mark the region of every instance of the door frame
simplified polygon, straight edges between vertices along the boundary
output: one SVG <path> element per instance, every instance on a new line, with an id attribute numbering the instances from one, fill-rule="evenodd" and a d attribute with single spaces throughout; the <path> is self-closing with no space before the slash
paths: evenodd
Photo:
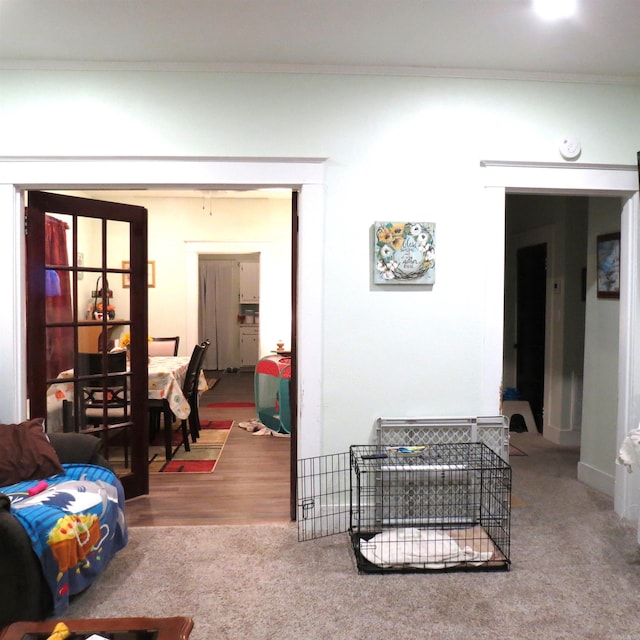
<path id="1" fill-rule="evenodd" d="M 598 165 L 582 163 L 546 163 L 481 160 L 480 165 L 484 187 L 482 211 L 488 222 L 484 227 L 493 233 L 500 232 L 504 239 L 506 193 L 521 193 L 541 195 L 596 196 L 620 197 L 622 201 L 621 228 L 621 249 L 627 258 L 622 265 L 620 301 L 620 322 L 618 396 L 618 413 L 616 431 L 616 451 L 620 447 L 628 432 L 636 428 L 640 420 L 640 405 L 633 399 L 640 396 L 640 371 L 635 371 L 634 363 L 640 362 L 640 337 L 635 329 L 640 321 L 640 197 L 638 189 L 638 167 L 634 165 Z M 503 325 L 494 323 L 496 311 L 500 311 L 499 317 L 503 318 L 504 253 L 497 252 L 488 258 L 485 267 L 485 281 L 503 284 L 486 290 L 492 294 L 485 297 L 483 396 L 486 400 L 495 397 L 502 380 Z M 595 488 L 614 495 L 614 510 L 620 517 L 636 521 L 640 515 L 637 496 L 640 491 L 640 474 L 630 474 L 620 465 L 616 465 L 613 492 L 610 485 L 611 479 L 579 462 L 578 479 Z M 491 411 L 495 410 L 492 404 L 482 409 Z"/>
<path id="2" fill-rule="evenodd" d="M 547 244 L 547 268 L 545 322 L 545 345 L 544 356 L 545 360 L 544 379 L 544 408 L 552 407 L 552 387 L 550 383 L 553 366 L 553 351 L 554 337 L 551 320 L 553 312 L 552 281 L 554 248 L 553 230 L 550 224 L 513 235 L 508 248 L 505 254 L 506 258 L 505 267 L 515 272 L 516 258 L 518 249 L 537 244 Z M 511 370 L 503 370 L 503 384 L 516 387 L 516 363 L 517 353 L 511 357 Z M 513 332 L 512 339 L 505 340 L 505 346 L 516 343 L 515 323 L 508 328 Z M 543 428 L 543 435 L 548 422 L 549 411 L 547 409 L 544 413 Z M 515 319 L 515 305 L 506 315 L 512 314 Z M 514 295 L 513 304 L 517 302 Z"/>
<path id="3" fill-rule="evenodd" d="M 163 188 L 216 190 L 235 188 L 258 188 L 279 187 L 299 190 L 299 238 L 297 335 L 299 352 L 305 355 L 300 360 L 297 385 L 298 457 L 312 457 L 321 454 L 322 404 L 321 400 L 322 378 L 323 311 L 322 306 L 324 241 L 323 243 L 325 158 L 245 160 L 205 158 L 191 159 L 161 158 L 62 158 L 0 159 L 0 216 L 6 228 L 0 239 L 0 266 L 3 270 L 4 299 L 14 302 L 0 307 L 2 325 L 13 340 L 3 346 L 4 367 L 0 371 L 0 389 L 4 421 L 20 422 L 28 413 L 26 389 L 25 310 L 23 215 L 23 192 L 30 189 L 65 190 L 86 190 Z"/>

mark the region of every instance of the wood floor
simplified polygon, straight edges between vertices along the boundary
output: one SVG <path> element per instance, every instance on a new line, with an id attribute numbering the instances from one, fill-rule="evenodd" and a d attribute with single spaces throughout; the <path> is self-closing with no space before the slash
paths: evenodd
<path id="1" fill-rule="evenodd" d="M 185 526 L 227 524 L 251 524 L 290 521 L 290 485 L 290 439 L 270 436 L 255 436 L 234 424 L 213 473 L 192 474 L 170 473 L 154 473 L 150 475 L 150 494 L 127 501 L 126 506 L 128 526 Z M 200 403 L 201 419 L 224 419 L 233 418 L 235 422 L 255 416 L 254 408 L 222 409 L 205 408 L 209 403 L 253 401 L 253 373 L 220 374 L 220 382 L 211 390 L 203 394 Z"/>

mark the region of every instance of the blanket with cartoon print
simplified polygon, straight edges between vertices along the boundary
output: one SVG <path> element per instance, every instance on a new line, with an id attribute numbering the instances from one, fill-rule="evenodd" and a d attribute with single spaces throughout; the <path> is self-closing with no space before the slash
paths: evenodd
<path id="1" fill-rule="evenodd" d="M 124 512 L 124 492 L 118 477 L 108 469 L 99 466 L 76 464 L 63 464 L 64 473 L 49 477 L 44 481 L 26 481 L 0 488 L 10 498 L 10 510 L 26 530 L 31 540 L 34 551 L 41 563 L 44 576 L 52 592 L 55 616 L 61 614 L 69 605 L 69 597 L 85 590 L 106 567 L 115 554 L 127 544 L 128 535 Z"/>

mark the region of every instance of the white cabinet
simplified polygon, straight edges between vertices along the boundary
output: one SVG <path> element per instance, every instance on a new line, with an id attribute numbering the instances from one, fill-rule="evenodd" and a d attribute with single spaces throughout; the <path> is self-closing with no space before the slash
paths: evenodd
<path id="1" fill-rule="evenodd" d="M 240 286 L 240 303 L 259 303 L 259 262 L 242 262 L 240 266 L 239 282 Z"/>
<path id="2" fill-rule="evenodd" d="M 239 327 L 240 337 L 240 365 L 244 367 L 249 366 L 256 366 L 259 359 L 259 327 L 244 326 Z"/>

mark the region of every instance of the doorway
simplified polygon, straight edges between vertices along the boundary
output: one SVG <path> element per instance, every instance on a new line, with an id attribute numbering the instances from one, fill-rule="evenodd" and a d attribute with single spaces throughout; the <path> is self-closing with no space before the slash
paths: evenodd
<path id="1" fill-rule="evenodd" d="M 282 189 L 286 194 L 270 195 L 271 200 L 279 204 L 260 204 L 258 190 L 230 192 L 226 190 L 220 193 L 217 201 L 221 210 L 228 210 L 219 202 L 227 201 L 233 214 L 223 221 L 207 212 L 202 213 L 201 199 L 194 190 L 151 190 L 142 194 L 125 190 L 102 191 L 92 190 L 83 193 L 102 198 L 107 196 L 116 201 L 146 205 L 149 210 L 149 257 L 154 260 L 156 274 L 155 287 L 149 290 L 149 328 L 151 335 L 181 335 L 182 355 L 186 355 L 190 345 L 200 342 L 198 323 L 198 295 L 193 298 L 187 293 L 185 303 L 174 304 L 174 294 L 180 295 L 198 289 L 198 258 L 210 253 L 250 256 L 260 268 L 261 292 L 263 296 L 260 306 L 260 317 L 266 327 L 260 350 L 265 356 L 270 348 L 275 349 L 277 340 L 284 335 L 288 346 L 293 334 L 291 330 L 292 294 L 291 288 L 292 256 L 292 216 L 297 212 L 292 205 L 292 191 Z M 193 237 L 194 228 L 204 237 L 218 237 L 221 228 L 232 238 L 230 229 L 234 224 L 241 230 L 235 234 L 239 238 L 260 237 L 260 225 L 253 224 L 257 231 L 249 230 L 241 210 L 241 201 L 253 204 L 245 217 L 255 216 L 257 210 L 268 212 L 268 225 L 272 235 L 278 237 L 280 245 L 268 237 L 263 241 L 236 241 L 192 243 L 183 239 Z M 181 211 L 181 229 L 175 229 L 175 210 Z M 217 193 L 212 190 L 208 192 L 210 205 Z M 178 269 L 186 254 L 185 269 Z M 192 255 L 196 256 L 196 268 L 192 269 Z M 237 309 L 232 311 L 234 324 L 238 313 Z M 164 216 L 164 221 L 160 227 L 156 220 Z M 174 320 L 179 320 L 179 330 L 175 330 Z M 181 276 L 171 281 L 176 273 Z"/>
<path id="2" fill-rule="evenodd" d="M 538 244 L 521 248 L 517 250 L 516 323 L 516 385 L 520 400 L 528 401 L 535 421 L 538 432 L 542 433 L 544 402 L 545 340 L 546 326 L 547 244 Z"/>
<path id="3" fill-rule="evenodd" d="M 260 254 L 199 254 L 198 341 L 209 339 L 211 343 L 203 369 L 232 373 L 251 370 L 257 365 L 260 355 L 259 345 L 260 323 L 260 280 L 259 276 Z M 286 331 L 287 345 L 290 344 L 290 332 Z M 281 257 L 291 261 L 291 255 Z"/>
<path id="4" fill-rule="evenodd" d="M 618 222 L 621 228 L 622 250 L 627 259 L 622 266 L 619 308 L 619 333 L 617 345 L 607 351 L 618 359 L 615 378 L 618 382 L 616 402 L 617 410 L 614 419 L 607 422 L 607 432 L 603 434 L 602 424 L 583 426 L 581 435 L 577 441 L 581 448 L 578 466 L 578 478 L 589 486 L 615 498 L 615 511 L 620 517 L 637 518 L 636 496 L 639 489 L 638 480 L 633 478 L 620 466 L 614 464 L 615 455 L 610 455 L 611 448 L 603 452 L 600 444 L 604 438 L 613 449 L 624 440 L 626 434 L 637 426 L 640 415 L 634 400 L 640 390 L 640 378 L 633 364 L 637 359 L 639 339 L 635 328 L 638 323 L 637 289 L 640 255 L 640 197 L 637 180 L 637 167 L 633 165 L 616 167 L 575 164 L 560 165 L 485 160 L 480 163 L 484 170 L 483 182 L 485 186 L 483 202 L 488 222 L 505 221 L 507 199 L 514 194 L 549 195 L 561 193 L 569 196 L 618 197 Z M 509 367 L 509 336 L 505 322 L 499 337 L 505 358 L 486 357 L 483 375 L 487 391 L 501 388 L 513 371 Z M 509 272 L 501 255 L 501 261 L 492 261 L 487 277 L 505 283 L 503 287 L 486 301 L 490 307 L 503 307 L 507 318 L 504 296 L 507 290 Z M 494 334 L 488 326 L 485 330 L 485 339 L 488 344 L 497 346 Z M 545 427 L 545 436 L 561 444 L 564 433 L 548 434 Z M 601 390 L 595 394 L 594 400 L 602 396 Z M 585 401 L 589 398 L 586 392 L 583 397 Z M 590 412 L 582 410 L 583 417 Z"/>
<path id="5" fill-rule="evenodd" d="M 580 406 L 584 366 L 585 304 L 582 275 L 587 264 L 589 198 L 582 196 L 560 196 L 525 194 L 509 194 L 505 201 L 505 293 L 503 365 L 504 388 L 515 388 L 519 400 L 528 402 L 537 432 L 559 444 L 580 445 Z"/>
<path id="6" fill-rule="evenodd" d="M 277 196 L 271 193 L 272 200 L 280 199 L 281 220 L 276 221 L 276 205 L 262 207 L 268 211 L 269 227 L 272 233 L 280 239 L 282 245 L 277 245 L 269 238 L 263 242 L 237 243 L 244 245 L 243 254 L 245 258 L 251 257 L 264 275 L 266 298 L 263 306 L 267 310 L 260 316 L 265 318 L 267 326 L 273 325 L 273 317 L 277 314 L 280 325 L 276 333 L 271 326 L 271 337 L 264 340 L 263 351 L 270 345 L 275 349 L 277 340 L 284 335 L 288 346 L 293 339 L 291 316 L 292 310 L 292 296 L 291 273 L 294 267 L 291 245 L 294 241 L 291 231 L 296 225 L 292 225 L 292 218 L 297 216 L 292 189 L 280 189 L 281 194 Z M 172 247 L 163 245 L 161 250 L 154 241 L 154 237 L 166 242 L 167 233 L 154 229 L 155 199 L 171 199 L 171 204 L 167 206 L 172 216 L 171 224 L 175 225 L 176 203 L 182 198 L 195 202 L 193 215 L 198 217 L 194 223 L 203 236 L 209 235 L 204 228 L 212 214 L 202 216 L 201 198 L 194 197 L 194 191 L 176 190 L 151 191 L 145 195 L 125 190 L 83 190 L 83 194 L 127 203 L 148 204 L 150 221 L 149 244 L 150 258 L 154 258 L 155 280 L 149 296 L 158 296 L 162 306 L 150 314 L 149 330 L 152 335 L 169 334 L 165 331 L 156 332 L 155 327 L 164 317 L 179 318 L 183 323 L 182 305 L 172 305 L 171 287 L 167 288 L 167 281 L 173 273 L 167 274 L 167 263 L 171 272 L 176 271 L 176 256 L 181 256 L 181 249 L 186 244 L 175 228 L 171 237 Z M 226 190 L 218 197 L 239 203 L 240 198 L 257 203 L 258 190 L 230 192 Z M 239 215 L 239 204 L 232 205 L 236 224 L 242 227 L 239 237 L 251 237 L 251 233 Z M 192 272 L 189 268 L 185 270 L 188 281 L 198 283 L 198 271 Z M 238 252 L 235 242 L 223 242 L 224 251 Z M 190 288 L 181 281 L 174 288 L 183 292 Z M 230 223 L 217 225 L 214 230 L 229 229 Z M 194 313 L 189 312 L 189 319 L 198 318 L 197 306 Z M 199 341 L 196 334 L 195 341 L 184 340 L 186 347 Z M 297 445 L 293 436 L 290 441 L 292 450 Z M 286 272 L 283 277 L 281 266 L 286 262 Z M 255 204 L 249 213 L 254 214 L 259 204 Z M 295 475 L 291 479 L 291 486 L 295 488 Z M 282 332 L 283 317 L 287 330 Z M 187 225 L 183 215 L 181 227 Z M 238 314 L 236 309 L 233 313 L 234 322 Z M 295 451 L 292 451 L 292 460 L 296 459 Z M 209 191 L 210 200 L 215 192 Z M 191 237 L 187 230 L 184 237 Z M 149 311 L 154 311 L 152 303 Z M 166 256 L 163 264 L 162 256 Z"/>
<path id="7" fill-rule="evenodd" d="M 316 267 L 323 262 L 324 194 L 324 160 L 315 158 L 292 161 L 288 159 L 251 160 L 181 159 L 154 158 L 101 160 L 57 158 L 57 159 L 8 160 L 1 163 L 5 186 L 0 191 L 0 211 L 7 221 L 3 237 L 6 251 L 0 253 L 0 258 L 7 281 L 13 283 L 15 304 L 5 308 L 1 315 L 10 343 L 7 347 L 7 365 L 0 373 L 6 419 L 18 422 L 29 414 L 26 386 L 24 311 L 26 300 L 24 286 L 23 211 L 25 190 L 36 187 L 58 190 L 134 189 L 140 191 L 162 188 L 177 189 L 237 189 L 286 188 L 298 191 L 296 223 L 299 243 L 306 246 L 299 259 L 299 283 L 294 283 L 299 309 L 304 309 L 301 318 L 292 318 L 292 326 L 296 326 L 296 342 L 299 353 L 304 351 L 304 360 L 298 368 L 296 379 L 292 381 L 298 395 L 304 395 L 305 405 L 291 408 L 297 417 L 300 435 L 292 444 L 298 457 L 313 457 L 321 452 L 321 429 L 323 414 L 321 396 L 322 356 L 322 310 L 323 272 Z"/>

